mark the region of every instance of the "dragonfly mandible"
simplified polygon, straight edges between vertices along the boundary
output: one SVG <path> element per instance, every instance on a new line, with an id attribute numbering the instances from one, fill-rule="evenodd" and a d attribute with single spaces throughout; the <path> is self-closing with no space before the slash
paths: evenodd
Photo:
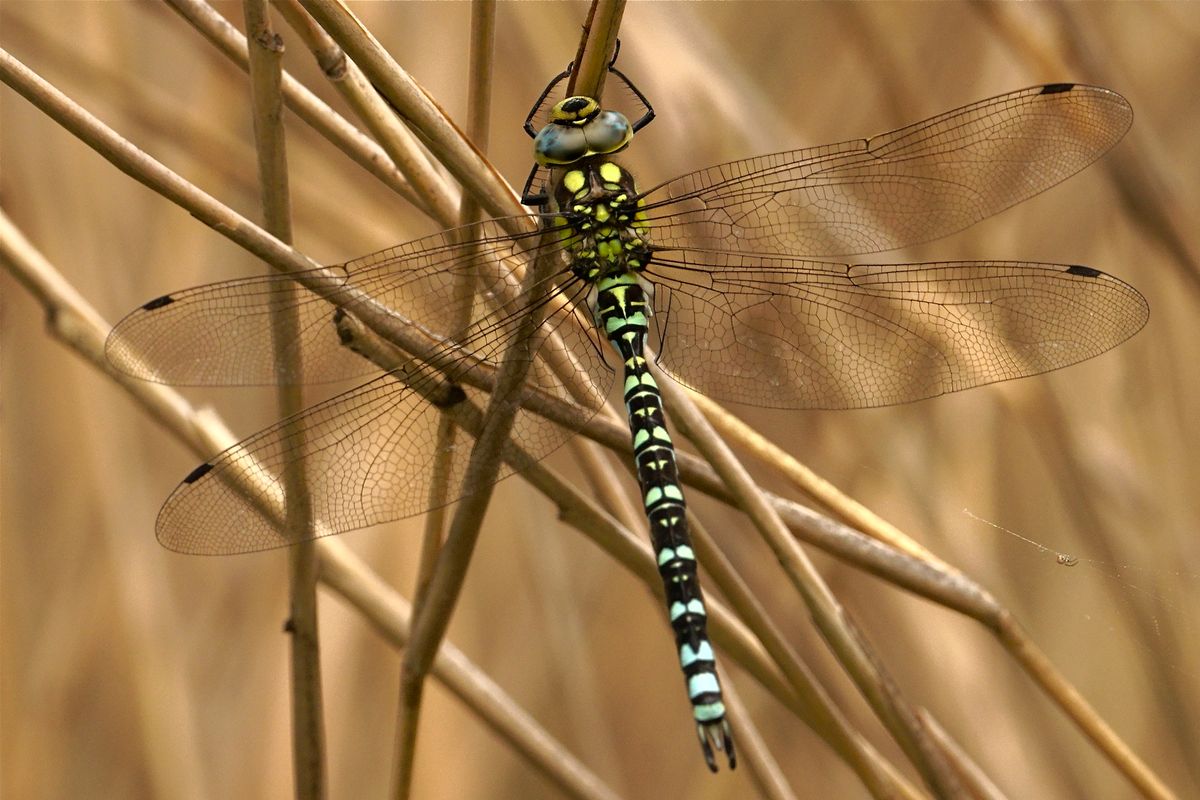
<path id="1" fill-rule="evenodd" d="M 1111 90 L 1078 84 L 1051 84 L 1005 93 L 878 136 L 745 159 L 694 172 L 642 191 L 614 158 L 654 116 L 645 96 L 614 68 L 613 76 L 642 107 L 635 121 L 587 97 L 553 98 L 555 79 L 528 116 L 538 164 L 526 185 L 526 198 L 539 206 L 537 233 L 511 234 L 500 219 L 452 229 L 311 274 L 252 277 L 186 289 L 150 301 L 118 322 L 106 345 L 109 360 L 130 375 L 178 385 L 238 385 L 339 381 L 380 371 L 344 346 L 333 316 L 358 318 L 415 357 L 412 367 L 383 374 L 255 434 L 194 470 L 165 502 L 156 524 L 158 539 L 173 551 L 217 554 L 255 551 L 395 520 L 429 510 L 431 467 L 440 458 L 447 466 L 445 503 L 478 489 L 464 480 L 469 448 L 438 437 L 439 422 L 446 403 L 484 400 L 521 319 L 537 313 L 541 338 L 524 352 L 531 365 L 512 439 L 533 459 L 546 457 L 601 407 L 620 368 L 639 483 L 704 758 L 715 772 L 714 748 L 736 763 L 684 512 L 684 500 L 660 394 L 646 362 L 650 357 L 672 378 L 715 399 L 775 408 L 845 409 L 901 403 L 1056 369 L 1101 354 L 1136 333 L 1147 320 L 1147 304 L 1130 285 L 1090 267 L 1016 261 L 850 264 L 832 259 L 880 252 L 946 236 L 1037 194 L 1089 165 L 1120 140 L 1132 122 L 1130 105 Z M 262 509 L 283 496 L 282 476 L 299 465 L 315 527 L 287 531 Z M 285 307 L 296 315 L 298 330 L 288 341 L 274 341 L 272 316 Z M 524 291 L 515 276 L 542 257 L 554 260 L 549 274 Z M 238 477 L 265 479 L 271 498 L 247 491 Z M 431 404 L 430 388 L 448 382 L 463 390 Z M 532 413 L 537 398 L 571 411 Z"/>

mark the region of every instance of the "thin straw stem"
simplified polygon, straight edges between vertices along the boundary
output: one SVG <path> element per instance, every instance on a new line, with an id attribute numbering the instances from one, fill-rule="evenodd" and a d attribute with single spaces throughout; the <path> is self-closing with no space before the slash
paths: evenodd
<path id="1" fill-rule="evenodd" d="M 417 194 L 381 147 L 363 134 L 288 73 L 284 71 L 282 81 L 283 98 L 289 109 L 364 169 L 402 197 L 430 213 L 422 197 Z M 248 51 L 245 37 L 211 6 L 202 0 L 167 0 L 170 6 L 233 62 L 243 69 L 248 69 Z"/>
<path id="2" fill-rule="evenodd" d="M 296 796 L 305 800 L 319 800 L 326 795 L 325 741 L 316 589 L 317 581 L 317 558 L 313 541 L 304 541 L 287 551 L 290 607 L 287 629 L 290 637 L 293 770 Z M 248 37 L 251 98 L 265 228 L 288 244 L 292 239 L 289 187 L 281 89 L 283 41 L 271 27 L 266 0 L 243 0 Z M 292 302 L 298 287 L 288 284 L 275 287 L 271 310 L 274 354 L 284 373 L 299 374 L 298 354 L 289 347 L 299 336 L 299 320 Z M 310 531 L 313 523 L 305 465 L 298 464 L 286 470 L 283 477 L 287 529 L 298 533 Z M 277 407 L 281 418 L 290 419 L 304 408 L 302 392 L 297 385 L 277 387 Z M 288 437 L 298 441 L 303 433 L 293 428 Z"/>

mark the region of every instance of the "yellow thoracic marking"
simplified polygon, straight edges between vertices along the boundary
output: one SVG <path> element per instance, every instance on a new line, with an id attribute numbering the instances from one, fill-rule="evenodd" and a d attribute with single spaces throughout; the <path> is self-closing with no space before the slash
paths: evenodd
<path id="1" fill-rule="evenodd" d="M 611 162 L 605 162 L 600 164 L 598 170 L 601 178 L 608 183 L 618 183 L 621 178 L 621 172 L 619 167 L 615 164 Z"/>
<path id="2" fill-rule="evenodd" d="M 586 185 L 586 178 L 583 170 L 572 170 L 567 172 L 563 179 L 563 184 L 570 192 L 574 193 L 579 191 Z"/>

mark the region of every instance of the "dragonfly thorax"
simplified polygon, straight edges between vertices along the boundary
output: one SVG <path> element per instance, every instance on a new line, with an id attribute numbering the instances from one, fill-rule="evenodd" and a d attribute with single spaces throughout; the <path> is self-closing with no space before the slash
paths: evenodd
<path id="1" fill-rule="evenodd" d="M 626 272 L 640 272 L 649 262 L 652 251 L 642 235 L 647 225 L 632 175 L 614 162 L 601 159 L 589 159 L 573 166 L 564 172 L 554 187 L 552 202 L 571 238 L 566 251 L 572 271 L 581 279 L 593 282 L 604 277 Z"/>

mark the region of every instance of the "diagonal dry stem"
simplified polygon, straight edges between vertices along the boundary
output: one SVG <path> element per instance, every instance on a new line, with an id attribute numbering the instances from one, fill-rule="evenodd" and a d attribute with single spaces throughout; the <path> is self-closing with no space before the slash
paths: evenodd
<path id="1" fill-rule="evenodd" d="M 383 149 L 375 142 L 363 134 L 289 74 L 284 72 L 282 82 L 284 100 L 290 110 L 385 185 L 427 213 L 432 213 L 421 196 L 414 191 Z M 168 0 L 170 6 L 233 62 L 243 69 L 248 69 L 248 51 L 245 37 L 210 5 L 202 0 Z"/>
<path id="2" fill-rule="evenodd" d="M 520 406 L 516 399 L 532 362 L 525 353 L 538 350 L 533 340 L 539 327 L 538 310 L 541 304 L 533 293 L 546 291 L 546 279 L 555 267 L 552 257 L 544 255 L 536 257 L 525 278 L 523 295 L 532 300 L 516 335 L 509 344 L 496 378 L 496 382 L 462 482 L 477 489 L 459 504 L 421 605 L 417 610 L 412 641 L 403 658 L 401 712 L 410 716 L 402 722 L 397 755 L 397 780 L 393 787 L 394 797 L 407 797 L 410 791 L 413 741 L 424 678 L 447 628 L 470 562 L 506 444 Z M 397 104 L 396 86 L 404 84 L 394 82 L 391 87 L 381 87 L 402 113 L 406 110 L 426 113 L 419 103 Z M 375 54 L 368 48 L 358 50 L 357 58 L 369 57 Z M 335 20 L 328 17 L 322 20 L 327 26 Z M 388 58 L 383 66 L 395 66 Z M 411 101 L 411 95 L 399 93 Z"/>
<path id="3" fill-rule="evenodd" d="M 705 398 L 693 395 L 694 399 L 716 427 L 765 463 L 873 538 L 902 550 L 907 557 L 894 563 L 888 579 L 974 618 L 995 634 L 1013 659 L 1035 683 L 1146 797 L 1167 798 L 1173 794 L 1051 663 L 1010 613 L 989 594 L 959 571 L 927 551 L 908 536 L 819 477 L 730 414 Z M 1073 471 L 1064 469 L 1059 474 L 1070 475 Z"/>
<path id="4" fill-rule="evenodd" d="M 868 745 L 828 724 L 829 718 L 838 716 L 836 711 L 821 706 L 828 701 L 824 692 L 808 693 L 786 683 L 768 661 L 768 657 L 746 629 L 720 601 L 709 600 L 712 637 L 728 655 L 829 742 L 860 775 L 876 797 L 918 798 L 920 794 Z M 516 446 L 509 443 L 503 457 L 533 485 L 558 506 L 562 521 L 575 527 L 632 570 L 661 603 L 663 590 L 657 567 L 647 543 L 637 537 L 541 463 L 533 460 Z M 384 368 L 400 374 L 404 356 L 348 316 L 340 321 L 340 333 L 356 352 Z M 428 399 L 439 404 L 456 425 L 476 437 L 482 430 L 482 412 L 467 401 L 447 406 L 431 387 L 421 385 L 419 391 L 432 391 Z M 777 768 L 764 749 L 758 759 L 762 766 L 757 771 L 761 780 L 767 781 Z M 713 567 L 722 578 L 720 559 L 714 558 Z"/>
<path id="5" fill-rule="evenodd" d="M 358 68 L 304 10 L 297 0 L 273 0 L 273 4 L 310 50 L 325 75 L 405 177 L 415 193 L 422 201 L 420 205 L 436 222 L 447 228 L 463 223 L 458 216 L 459 199 L 456 192 L 433 167 L 426 152 L 411 132 L 403 124 Z"/>
<path id="6" fill-rule="evenodd" d="M 486 214 L 503 219 L 515 234 L 530 229 L 511 218 L 524 213 L 515 195 L 502 179 L 433 100 L 391 57 L 342 4 L 329 0 L 301 0 L 304 7 L 361 69 L 366 76 L 424 141 L 439 162 L 444 165 L 475 199 Z"/>
<path id="7" fill-rule="evenodd" d="M 916 797 L 918 793 L 901 778 L 851 723 L 801 657 L 784 637 L 783 633 L 716 543 L 700 519 L 689 511 L 688 521 L 699 559 L 713 586 L 717 587 L 738 617 L 759 640 L 803 705 L 806 720 L 839 754 L 856 773 L 873 797 Z M 734 716 L 740 740 L 746 721 Z"/>

